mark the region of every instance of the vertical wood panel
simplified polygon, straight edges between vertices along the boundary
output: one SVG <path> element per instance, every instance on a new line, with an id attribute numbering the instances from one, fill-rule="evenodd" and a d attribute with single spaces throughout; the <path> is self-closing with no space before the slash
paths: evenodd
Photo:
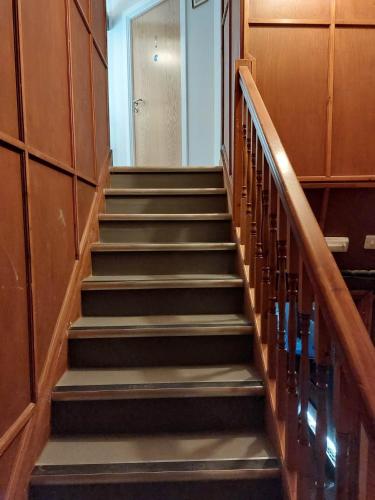
<path id="1" fill-rule="evenodd" d="M 71 154 L 70 118 L 68 72 L 66 22 L 66 10 L 64 1 L 51 2 L 50 0 L 22 0 L 23 40 L 24 66 L 25 80 L 24 84 L 27 109 L 26 117 L 29 143 L 39 150 L 60 161 L 71 164 Z"/>
<path id="2" fill-rule="evenodd" d="M 0 212 L 1 216 L 0 233 L 0 315 L 1 333 L 0 356 L 0 401 L 7 403 L 1 405 L 0 436 L 6 431 L 19 416 L 29 403 L 31 399 L 30 376 L 28 302 L 27 275 L 26 265 L 22 187 L 21 159 L 18 154 L 4 148 L 0 148 L 0 175 L 3 180 L 0 184 Z"/>
<path id="3" fill-rule="evenodd" d="M 107 50 L 106 25 L 107 20 L 106 13 L 106 0 L 91 0 L 91 15 L 93 31 L 95 38 L 98 43 L 101 50 L 106 57 Z"/>
<path id="4" fill-rule="evenodd" d="M 72 178 L 56 170 L 49 168 L 35 161 L 31 161 L 29 174 L 30 180 L 30 207 L 32 260 L 36 345 L 37 373 L 40 375 L 44 363 L 55 325 L 75 259 L 73 200 L 73 193 Z"/>
<path id="5" fill-rule="evenodd" d="M 18 138 L 19 134 L 18 115 L 17 108 L 18 108 L 17 97 L 16 70 L 14 34 L 12 0 L 2 0 L 0 3 L 0 29 L 1 39 L 0 48 L 0 130 L 14 137 Z"/>
<path id="6" fill-rule="evenodd" d="M 251 52 L 257 59 L 257 84 L 293 165 L 299 175 L 325 175 L 325 155 L 327 90 L 328 50 L 328 30 L 323 28 L 312 28 L 264 26 L 251 28 L 248 35 Z"/>
<path id="7" fill-rule="evenodd" d="M 80 241 L 81 240 L 86 223 L 89 213 L 95 192 L 95 188 L 82 181 L 79 181 L 77 186 L 78 194 L 78 210 L 79 232 Z"/>
<path id="8" fill-rule="evenodd" d="M 249 12 L 249 17 L 253 19 L 257 18 L 268 19 L 282 18 L 291 19 L 323 19 L 329 17 L 329 1 L 325 0 L 285 0 L 281 1 L 269 0 L 252 0 Z"/>
<path id="9" fill-rule="evenodd" d="M 78 172 L 90 178 L 94 179 L 95 175 L 95 165 L 94 148 L 92 102 L 91 85 L 90 52 L 90 36 L 79 12 L 78 11 L 74 0 L 70 0 L 71 14 L 71 25 L 73 88 L 75 136 L 76 150 L 76 163 Z"/>
<path id="10" fill-rule="evenodd" d="M 78 0 L 81 7 L 87 19 L 88 21 L 90 17 L 90 0 Z"/>
<path id="11" fill-rule="evenodd" d="M 94 78 L 95 100 L 95 116 L 96 138 L 96 158 L 99 171 L 106 159 L 109 149 L 109 143 L 108 138 L 109 134 L 108 121 L 107 78 L 107 71 L 96 49 L 94 47 L 93 54 L 93 70 Z"/>
<path id="12" fill-rule="evenodd" d="M 22 437 L 22 433 L 20 433 L 13 442 L 10 446 L 0 458 L 0 499 L 4 500 L 7 490 L 9 477 L 11 473 L 13 466 L 17 456 L 18 451 Z"/>
<path id="13" fill-rule="evenodd" d="M 375 100 L 374 96 L 375 82 L 375 29 L 336 28 L 335 45 L 334 102 L 333 115 L 333 152 L 332 175 L 358 175 L 375 174 L 375 149 L 374 145 L 375 115 Z"/>

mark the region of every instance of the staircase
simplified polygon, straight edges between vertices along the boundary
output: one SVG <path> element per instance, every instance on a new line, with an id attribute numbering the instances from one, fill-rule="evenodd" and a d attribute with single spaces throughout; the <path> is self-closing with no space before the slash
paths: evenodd
<path id="1" fill-rule="evenodd" d="M 92 246 L 92 274 L 82 282 L 82 316 L 72 325 L 69 335 L 69 369 L 58 383 L 52 395 L 51 436 L 32 473 L 29 497 L 35 500 L 121 499 L 134 500 L 257 500 L 282 498 L 279 461 L 266 436 L 264 417 L 264 389 L 262 381 L 253 363 L 253 328 L 246 311 L 243 285 L 221 168 L 111 168 L 111 187 L 105 190 L 106 212 L 99 216 L 100 242 Z"/>

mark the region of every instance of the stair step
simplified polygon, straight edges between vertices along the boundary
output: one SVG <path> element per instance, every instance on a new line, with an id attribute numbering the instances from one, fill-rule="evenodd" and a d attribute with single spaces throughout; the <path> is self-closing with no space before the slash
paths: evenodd
<path id="1" fill-rule="evenodd" d="M 221 188 L 205 189 L 109 189 L 105 190 L 105 204 L 107 213 L 147 214 L 174 213 L 214 213 L 227 212 L 228 208 L 226 190 Z"/>
<path id="2" fill-rule="evenodd" d="M 116 167 L 111 169 L 110 174 L 110 183 L 112 188 L 139 188 L 143 189 L 148 188 L 184 188 L 224 188 L 223 177 L 223 172 L 221 167 L 216 167 L 212 168 L 206 167 L 190 167 L 192 168 L 183 167 L 173 168 L 169 167 L 165 168 L 134 167 L 122 168 Z"/>
<path id="3" fill-rule="evenodd" d="M 172 214 L 163 215 L 155 214 L 130 215 L 114 214 L 102 214 L 99 218 L 100 241 L 106 243 L 203 243 L 230 242 L 232 239 L 232 228 L 230 216 L 226 214 Z"/>
<path id="4" fill-rule="evenodd" d="M 111 290 L 138 289 L 173 288 L 179 289 L 180 288 L 232 288 L 243 287 L 244 281 L 236 275 L 201 275 L 195 279 L 190 275 L 172 275 L 150 276 L 121 276 L 89 276 L 82 281 L 82 290 Z"/>
<path id="5" fill-rule="evenodd" d="M 174 364 L 179 366 L 190 365 L 212 365 L 224 363 L 244 363 L 252 360 L 253 336 L 249 333 L 250 327 L 238 327 L 231 330 L 205 328 L 175 330 L 143 329 L 139 332 L 124 330 L 72 330 L 69 335 L 69 365 L 73 368 L 100 368 L 169 366 Z"/>
<path id="6" fill-rule="evenodd" d="M 228 280 L 199 280 L 195 281 L 189 280 L 167 281 L 163 280 L 139 281 L 124 281 L 120 282 L 112 281 L 98 283 L 82 282 L 82 316 L 123 316 L 199 314 L 210 314 L 221 313 L 225 314 L 240 313 L 243 309 L 243 281 L 239 279 Z"/>
<path id="7" fill-rule="evenodd" d="M 52 498 L 42 495 L 54 492 L 61 495 L 63 491 L 57 488 L 69 485 L 91 485 L 80 492 L 100 492 L 100 485 L 106 485 L 104 492 L 110 493 L 111 483 L 117 496 L 111 495 L 107 498 L 148 499 L 203 499 L 201 495 L 204 484 L 200 485 L 199 481 L 221 481 L 236 480 L 236 485 L 240 484 L 240 480 L 265 480 L 262 484 L 272 483 L 272 479 L 280 479 L 280 464 L 267 438 L 261 433 L 241 432 L 243 433 L 213 433 L 171 434 L 160 436 L 114 436 L 110 435 L 94 436 L 69 436 L 50 439 L 41 455 L 31 476 L 32 493 L 34 498 Z M 182 497 L 178 494 L 163 496 L 159 488 L 165 488 L 168 484 L 177 483 L 183 488 L 184 481 L 188 483 L 190 495 Z M 230 488 L 225 497 L 217 496 L 209 498 L 241 499 L 261 499 L 265 496 L 253 496 L 252 489 L 247 489 L 246 496 L 233 495 L 236 489 Z M 97 499 L 104 497 L 83 495 L 74 497 L 53 496 L 53 498 Z M 276 496 L 269 496 L 274 500 L 282 499 L 274 483 L 273 490 Z M 196 484 L 198 488 L 195 495 L 191 496 L 194 490 Z M 136 486 L 139 496 L 133 493 Z M 252 483 L 245 483 L 247 488 Z M 151 489 L 146 488 L 149 482 Z M 221 490 L 225 483 L 221 482 Z M 263 495 L 265 486 L 261 488 Z"/>
<path id="8" fill-rule="evenodd" d="M 253 327 L 250 321 L 242 314 L 202 314 L 198 315 L 172 315 L 129 316 L 103 317 L 81 317 L 71 325 L 71 336 L 80 331 L 101 332 L 107 332 L 113 335 L 122 335 L 125 330 L 128 335 L 138 336 L 148 334 L 153 335 L 157 329 L 158 335 L 171 335 L 187 333 L 192 329 L 196 332 L 209 331 L 213 333 L 224 332 L 238 328 L 246 333 Z"/>
<path id="9" fill-rule="evenodd" d="M 251 366 L 243 364 L 239 365 L 234 365 L 199 366 L 184 366 L 148 367 L 104 370 L 100 369 L 68 370 L 59 381 L 52 395 L 53 401 L 85 399 L 96 399 L 148 398 L 191 397 L 250 395 L 263 395 L 263 383 L 257 371 Z"/>
<path id="10" fill-rule="evenodd" d="M 254 368 L 246 364 L 222 364 L 214 366 L 190 366 L 140 367 L 123 369 L 69 370 L 58 383 L 52 395 L 52 432 L 57 435 L 70 434 L 91 434 L 111 431 L 113 433 L 145 433 L 222 431 L 245 429 L 260 429 L 264 422 L 264 389 L 259 375 Z"/>
<path id="11" fill-rule="evenodd" d="M 115 275 L 122 275 L 126 276 L 137 275 L 148 275 L 157 274 L 161 276 L 174 275 L 191 275 L 193 279 L 195 275 L 206 275 L 207 279 L 211 275 L 219 275 L 235 274 L 237 269 L 236 249 L 234 243 L 224 244 L 205 244 L 201 245 L 191 244 L 160 245 L 150 244 L 146 245 L 96 244 L 92 246 L 92 272 L 94 276 Z"/>

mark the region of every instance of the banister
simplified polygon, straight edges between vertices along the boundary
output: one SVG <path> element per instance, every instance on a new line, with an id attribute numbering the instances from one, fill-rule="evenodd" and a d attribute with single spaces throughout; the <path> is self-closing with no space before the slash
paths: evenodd
<path id="1" fill-rule="evenodd" d="M 359 393 L 360 397 L 365 427 L 368 434 L 375 437 L 375 349 L 333 257 L 325 241 L 323 234 L 291 164 L 274 125 L 253 79 L 248 66 L 239 65 L 239 84 L 248 108 L 281 201 L 302 256 L 311 285 L 321 307 L 324 317 L 342 356 Z"/>

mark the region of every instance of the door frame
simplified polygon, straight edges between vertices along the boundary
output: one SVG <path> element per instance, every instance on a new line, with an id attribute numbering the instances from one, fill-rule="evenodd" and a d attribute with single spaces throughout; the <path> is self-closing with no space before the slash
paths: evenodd
<path id="1" fill-rule="evenodd" d="M 127 122 L 129 133 L 128 139 L 130 144 L 129 157 L 129 164 L 134 166 L 135 158 L 135 140 L 134 125 L 133 102 L 134 97 L 133 90 L 133 56 L 132 33 L 132 20 L 147 12 L 166 0 L 144 0 L 124 12 L 123 21 L 124 37 L 126 48 L 126 61 L 125 66 L 127 86 L 127 116 Z M 188 124 L 187 101 L 187 63 L 186 40 L 186 0 L 179 0 L 180 4 L 180 39 L 181 61 L 181 158 L 182 166 L 186 166 L 189 162 L 188 153 Z"/>

